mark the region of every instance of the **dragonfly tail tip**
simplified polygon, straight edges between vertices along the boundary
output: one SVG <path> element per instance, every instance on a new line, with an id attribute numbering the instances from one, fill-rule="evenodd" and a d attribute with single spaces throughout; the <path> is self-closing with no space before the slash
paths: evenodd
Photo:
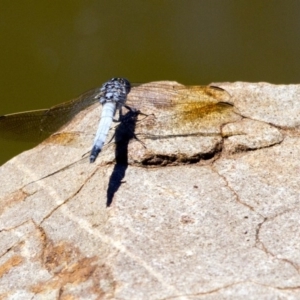
<path id="1" fill-rule="evenodd" d="M 90 156 L 90 163 L 96 162 L 95 161 L 101 150 L 101 149 L 95 146 L 92 148 L 92 150 Z"/>

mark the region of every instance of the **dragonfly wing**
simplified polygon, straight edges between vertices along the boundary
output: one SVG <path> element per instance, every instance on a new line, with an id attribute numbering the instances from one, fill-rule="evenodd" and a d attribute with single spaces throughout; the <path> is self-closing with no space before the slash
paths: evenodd
<path id="1" fill-rule="evenodd" d="M 100 92 L 100 88 L 96 88 L 85 93 L 75 99 L 52 107 L 53 108 L 11 114 L 0 116 L 0 137 L 3 138 L 22 141 L 39 142 L 58 130 L 72 119 L 76 115 L 81 111 L 85 109 L 97 101 L 94 97 Z"/>
<path id="2" fill-rule="evenodd" d="M 40 124 L 43 117 L 47 110 L 34 110 L 36 111 L 31 111 L 19 113 L 11 114 L 0 116 L 0 137 L 7 139 L 24 141 L 33 142 L 41 141 L 48 136 L 47 134 L 40 130 Z"/>
<path id="3" fill-rule="evenodd" d="M 219 135 L 223 124 L 237 120 L 240 117 L 234 112 L 234 108 L 230 101 L 230 97 L 228 93 L 222 89 L 206 86 L 187 86 L 171 83 L 152 83 L 139 86 L 129 94 L 128 105 L 137 109 L 148 116 L 139 123 L 136 128 L 136 133 L 155 138 L 175 136 L 204 135 Z"/>
<path id="4" fill-rule="evenodd" d="M 160 82 L 155 82 L 143 84 L 134 84 L 132 89 L 128 96 L 127 104 L 133 106 L 138 109 L 154 106 L 161 108 L 177 105 L 180 110 L 180 105 L 185 105 L 188 103 L 211 102 L 215 103 L 220 102 L 227 102 L 232 104 L 230 100 L 231 96 L 226 91 L 221 88 L 212 86 L 187 86 L 173 82 L 164 81 Z"/>

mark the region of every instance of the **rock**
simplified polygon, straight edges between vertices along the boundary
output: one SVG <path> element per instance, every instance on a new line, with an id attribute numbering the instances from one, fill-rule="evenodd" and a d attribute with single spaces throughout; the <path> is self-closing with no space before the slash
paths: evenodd
<path id="1" fill-rule="evenodd" d="M 184 93 L 185 87 L 174 82 L 150 83 L 146 90 L 141 87 L 134 88 L 130 95 L 132 103 L 144 96 L 149 102 L 149 111 L 142 115 L 127 133 L 128 141 L 124 140 L 124 125 L 128 125 L 130 118 L 118 127 L 115 137 L 116 147 L 111 143 L 105 147 L 94 164 L 90 164 L 84 154 L 90 150 L 101 107 L 96 105 L 82 112 L 66 127 L 35 148 L 12 159 L 0 168 L 1 183 L 0 190 L 1 211 L 0 220 L 1 255 L 0 286 L 2 298 L 31 299 L 178 299 L 300 299 L 299 255 L 300 235 L 300 203 L 299 199 L 300 143 L 298 126 L 300 121 L 300 85 L 273 85 L 266 83 L 224 83 L 214 84 L 226 91 L 215 91 L 210 87 L 200 91 L 195 88 L 190 89 L 189 106 L 208 91 L 211 96 L 203 100 L 206 104 L 197 110 L 198 115 L 203 112 L 203 118 L 195 119 L 192 114 L 184 117 L 186 122 L 196 121 L 193 136 L 184 135 L 186 127 L 176 136 L 168 124 L 177 125 L 169 118 L 165 129 L 170 133 L 161 132 L 162 120 L 158 117 L 164 109 L 157 101 L 162 93 L 162 98 L 171 107 Z M 146 134 L 150 131 L 152 135 L 169 134 L 163 140 Z M 109 139 L 115 138 L 113 129 Z M 210 102 L 213 98 L 217 99 L 216 103 Z"/>

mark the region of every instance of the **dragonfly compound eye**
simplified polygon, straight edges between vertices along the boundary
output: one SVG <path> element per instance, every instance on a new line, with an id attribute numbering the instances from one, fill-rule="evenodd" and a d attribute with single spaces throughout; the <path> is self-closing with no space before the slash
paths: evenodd
<path id="1" fill-rule="evenodd" d="M 125 87 L 127 95 L 129 93 L 131 89 L 131 85 L 129 81 L 130 80 L 128 80 L 125 78 L 113 78 L 108 82 L 118 82 L 120 83 Z"/>
<path id="2" fill-rule="evenodd" d="M 129 93 L 131 89 L 131 85 L 129 81 L 127 79 L 123 78 L 121 78 L 122 82 L 121 80 L 122 83 L 125 87 L 127 94 Z"/>

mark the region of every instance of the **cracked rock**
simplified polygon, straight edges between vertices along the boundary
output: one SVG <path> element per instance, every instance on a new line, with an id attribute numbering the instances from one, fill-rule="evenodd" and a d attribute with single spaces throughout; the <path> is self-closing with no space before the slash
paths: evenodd
<path id="1" fill-rule="evenodd" d="M 178 105 L 175 115 L 167 109 L 184 97 L 185 87 L 174 82 L 146 84 L 147 89 L 133 87 L 131 97 L 133 102 L 144 96 L 150 103 L 127 140 L 123 139 L 125 130 L 114 124 L 117 129 L 110 132 L 109 141 L 94 164 L 89 164 L 86 154 L 90 149 L 102 107 L 96 105 L 79 114 L 70 124 L 35 148 L 12 159 L 0 168 L 1 183 L 0 188 L 0 291 L 3 299 L 268 299 L 300 299 L 299 253 L 300 237 L 299 229 L 300 209 L 300 142 L 298 128 L 300 122 L 299 85 L 273 85 L 266 83 L 226 83 L 214 84 L 225 90 L 204 87 L 200 89 L 196 87 L 189 88 L 187 99 L 191 99 L 187 106 Z M 185 114 L 179 118 L 182 124 L 179 132 L 170 126 L 160 128 L 168 119 L 171 125 L 183 108 Z M 197 114 L 187 114 L 199 97 L 203 102 L 196 110 Z M 192 130 L 183 124 L 194 124 Z M 165 134 L 163 140 L 157 137 Z"/>

